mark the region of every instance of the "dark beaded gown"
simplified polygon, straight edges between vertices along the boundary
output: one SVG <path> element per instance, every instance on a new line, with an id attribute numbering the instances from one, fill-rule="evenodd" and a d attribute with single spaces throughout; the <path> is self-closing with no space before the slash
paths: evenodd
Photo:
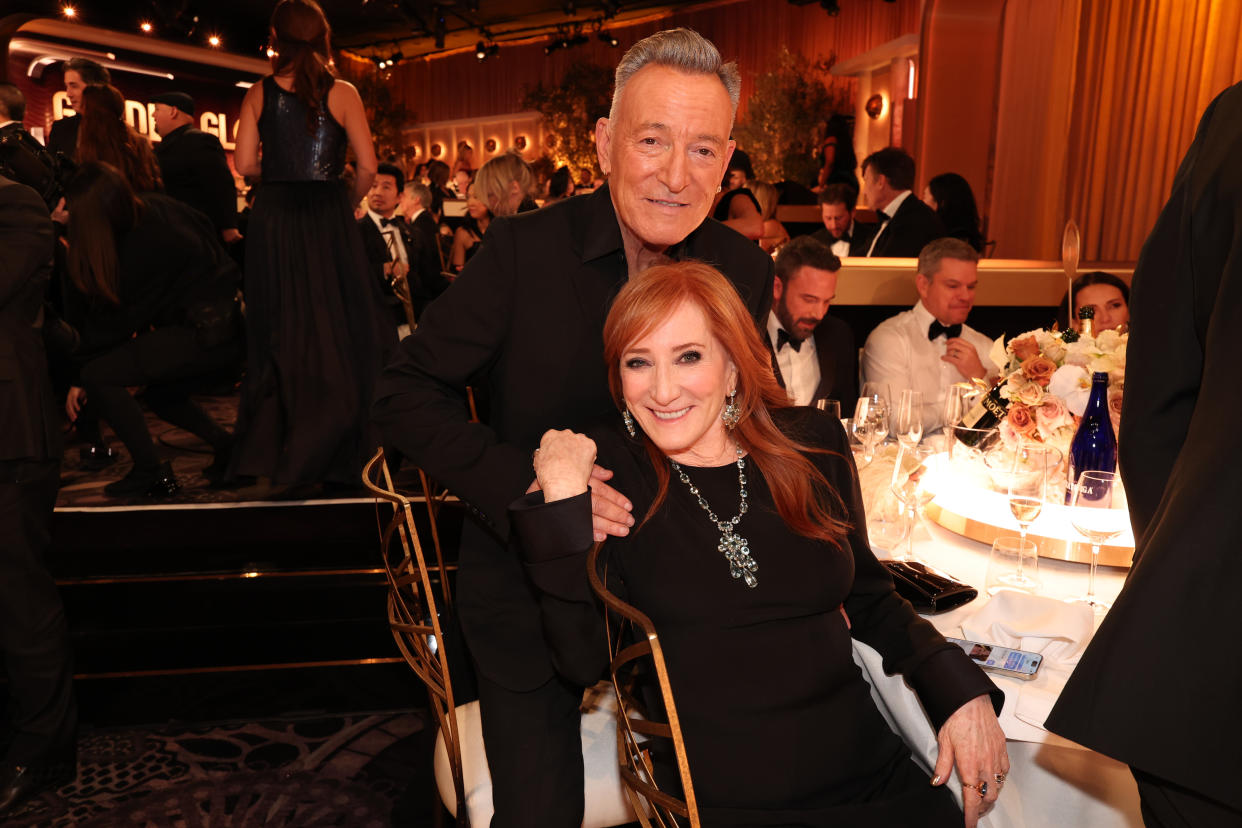
<path id="1" fill-rule="evenodd" d="M 262 181 L 252 210 L 246 242 L 245 291 L 248 347 L 247 368 L 237 426 L 238 440 L 231 471 L 234 476 L 267 476 L 277 484 L 334 483 L 357 484 L 362 465 L 378 445 L 368 421 L 375 379 L 396 343 L 394 326 L 385 322 L 379 284 L 371 277 L 346 183 L 342 179 L 348 142 L 345 130 L 329 113 L 326 93 L 315 116 L 308 118 L 308 108 L 295 94 L 285 91 L 270 76 L 263 79 L 263 106 L 258 125 L 262 148 Z"/>

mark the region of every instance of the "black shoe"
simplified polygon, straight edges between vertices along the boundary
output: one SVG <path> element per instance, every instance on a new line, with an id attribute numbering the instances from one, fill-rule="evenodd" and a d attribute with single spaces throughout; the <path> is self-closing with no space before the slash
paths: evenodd
<path id="1" fill-rule="evenodd" d="M 117 454 L 113 449 L 103 444 L 83 446 L 80 450 L 80 464 L 79 468 L 83 471 L 98 471 L 108 467 L 115 463 L 118 459 Z"/>
<path id="2" fill-rule="evenodd" d="M 202 475 L 214 487 L 223 483 L 232 457 L 232 443 L 223 448 L 216 450 L 212 462 L 202 470 Z"/>
<path id="3" fill-rule="evenodd" d="M 0 818 L 13 814 L 26 801 L 46 791 L 54 790 L 75 779 L 76 766 L 69 762 L 54 762 L 56 763 L 22 765 L 8 764 L 0 765 Z"/>
<path id="4" fill-rule="evenodd" d="M 150 498 L 169 497 L 180 491 L 180 486 L 167 461 L 152 469 L 144 469 L 136 466 L 123 478 L 104 487 L 105 494 L 118 497 L 135 496 L 139 495 Z"/>

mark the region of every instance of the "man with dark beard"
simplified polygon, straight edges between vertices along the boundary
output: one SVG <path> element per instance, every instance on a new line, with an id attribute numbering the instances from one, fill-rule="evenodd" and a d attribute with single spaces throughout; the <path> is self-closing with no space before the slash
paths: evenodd
<path id="1" fill-rule="evenodd" d="M 836 399 L 846 409 L 857 397 L 857 355 L 851 330 L 844 322 L 826 314 L 835 295 L 840 261 L 826 245 L 811 237 L 804 236 L 792 240 L 781 248 L 775 260 L 776 277 L 773 287 L 774 302 L 766 326 L 767 342 L 773 355 L 773 370 L 795 405 L 808 405 L 820 398 Z"/>

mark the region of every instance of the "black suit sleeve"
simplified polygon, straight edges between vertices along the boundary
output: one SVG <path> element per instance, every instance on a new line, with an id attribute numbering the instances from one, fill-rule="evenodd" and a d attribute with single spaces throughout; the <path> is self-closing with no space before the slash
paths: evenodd
<path id="1" fill-rule="evenodd" d="M 0 188 L 0 259 L 0 307 L 6 307 L 24 287 L 30 276 L 49 264 L 53 250 L 53 225 L 46 206 L 34 191 L 26 186 L 14 184 Z"/>
<path id="2" fill-rule="evenodd" d="M 203 204 L 208 207 L 207 212 L 217 230 L 235 229 L 237 225 L 237 197 L 235 183 L 227 162 L 224 150 L 218 138 L 210 133 L 199 132 L 187 137 L 196 141 L 198 145 L 196 155 L 198 162 L 201 190 L 204 196 Z"/>
<path id="3" fill-rule="evenodd" d="M 431 306 L 415 332 L 401 342 L 395 358 L 378 379 L 373 418 L 385 440 L 458 495 L 503 539 L 508 533 L 507 508 L 514 494 L 525 491 L 533 478 L 528 451 L 500 441 L 494 430 L 483 424 L 467 422 L 466 386 L 484 375 L 503 350 L 507 338 L 515 284 L 515 242 L 510 225 L 500 218 L 490 226 L 488 239 L 449 289 Z"/>
<path id="4" fill-rule="evenodd" d="M 449 285 L 448 280 L 443 276 L 438 246 L 437 227 L 430 219 L 423 221 L 427 215 L 424 211 L 410 228 L 410 243 L 407 247 L 411 264 L 410 285 L 412 302 L 417 316 L 421 317 L 423 311 L 429 303 L 441 294 Z"/>

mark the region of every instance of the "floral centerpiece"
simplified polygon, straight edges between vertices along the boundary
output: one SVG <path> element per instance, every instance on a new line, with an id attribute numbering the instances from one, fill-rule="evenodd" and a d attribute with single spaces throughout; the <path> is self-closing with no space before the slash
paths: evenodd
<path id="1" fill-rule="evenodd" d="M 1083 336 L 1074 331 L 1053 331 L 1038 329 L 1010 339 L 1007 344 L 1002 336 L 994 343 L 990 356 L 993 363 L 1002 367 L 999 394 L 1009 404 L 1007 416 L 1000 425 L 1000 435 L 1007 445 L 1016 445 L 1020 439 L 1040 441 L 1055 446 L 1067 457 L 1071 442 L 1089 398 L 1093 372 L 1109 373 L 1109 408 L 1115 430 L 1118 422 L 1124 385 L 1126 349 L 1129 336 L 1110 329 L 1093 336 Z"/>

